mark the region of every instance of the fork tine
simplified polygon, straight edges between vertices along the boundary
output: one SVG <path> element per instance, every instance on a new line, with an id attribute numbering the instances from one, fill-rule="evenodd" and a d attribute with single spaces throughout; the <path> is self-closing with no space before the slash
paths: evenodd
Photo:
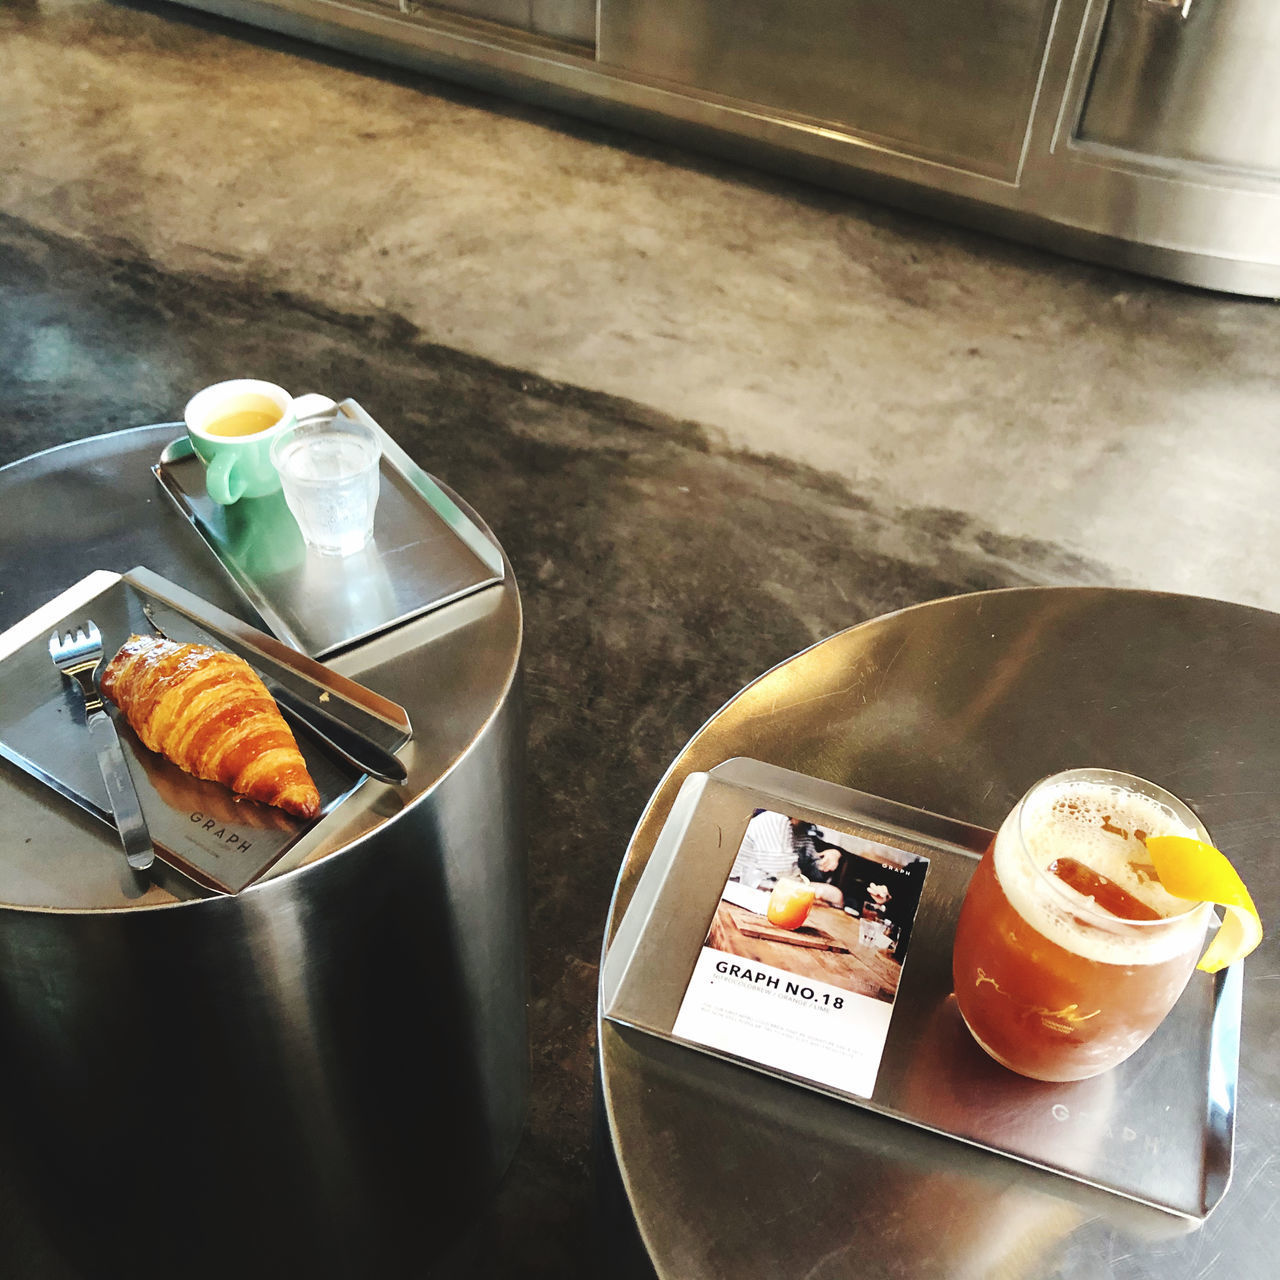
<path id="1" fill-rule="evenodd" d="M 49 651 L 52 658 L 60 665 L 82 663 L 95 663 L 104 657 L 101 633 L 92 619 L 86 619 L 82 625 L 78 625 L 74 630 L 60 628 L 51 634 L 49 642 Z"/>

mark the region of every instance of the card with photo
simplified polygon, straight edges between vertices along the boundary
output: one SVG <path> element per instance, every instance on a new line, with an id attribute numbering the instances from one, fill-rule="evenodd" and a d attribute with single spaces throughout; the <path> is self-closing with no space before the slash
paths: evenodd
<path id="1" fill-rule="evenodd" d="M 872 1096 L 929 862 L 923 855 L 770 809 L 756 809 L 747 825 L 671 1031 L 674 1037 L 861 1097 Z"/>

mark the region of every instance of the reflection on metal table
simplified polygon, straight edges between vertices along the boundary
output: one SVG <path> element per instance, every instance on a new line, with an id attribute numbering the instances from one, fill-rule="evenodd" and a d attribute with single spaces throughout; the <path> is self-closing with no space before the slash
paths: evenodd
<path id="1" fill-rule="evenodd" d="M 409 1274 L 427 1253 L 439 1259 L 506 1169 L 523 1127 L 527 1090 L 520 599 L 508 567 L 502 579 L 345 649 L 327 666 L 407 709 L 415 735 L 398 753 L 409 777 L 399 788 L 369 779 L 310 827 L 266 877 L 235 897 L 211 897 L 157 862 L 150 880 L 127 870 L 112 829 L 8 761 L 0 761 L 0 805 L 6 836 L 0 867 L 0 1052 L 0 1199 L 7 1211 L 0 1271 L 28 1275 Z M 151 469 L 175 433 L 172 424 L 82 440 L 0 469 L 0 630 L 27 616 L 93 568 L 124 573 L 141 564 L 248 624 L 267 630 L 192 527 L 162 494 Z"/>
<path id="2" fill-rule="evenodd" d="M 1280 920 L 1280 871 L 1272 847 L 1277 828 L 1276 772 L 1280 764 L 1280 688 L 1274 679 L 1280 615 L 1204 599 L 1109 589 L 1044 588 L 983 593 L 932 602 L 853 627 L 788 660 L 743 690 L 706 724 L 669 768 L 640 819 L 620 873 L 606 933 L 607 952 L 684 778 L 736 756 L 747 757 L 992 829 L 1032 781 L 1064 767 L 1100 763 L 1159 781 L 1189 802 L 1245 877 L 1265 922 Z M 1271 994 L 1278 944 L 1270 937 L 1245 964 L 1234 1177 L 1221 1203 L 1202 1225 L 858 1108 L 608 1020 L 599 1022 L 602 1201 L 611 1212 L 618 1274 L 681 1278 L 886 1276 L 1085 1280 L 1100 1275 L 1166 1280 L 1203 1275 L 1206 1261 L 1235 1280 L 1273 1274 L 1272 1249 L 1256 1225 L 1274 1218 L 1280 1191 L 1272 1157 L 1280 1137 L 1280 1084 L 1271 1047 L 1280 1026 L 1280 1010 Z M 1147 1143 L 1151 1160 L 1172 1159 L 1155 1132 L 1119 1130 L 1105 1140 Z"/>

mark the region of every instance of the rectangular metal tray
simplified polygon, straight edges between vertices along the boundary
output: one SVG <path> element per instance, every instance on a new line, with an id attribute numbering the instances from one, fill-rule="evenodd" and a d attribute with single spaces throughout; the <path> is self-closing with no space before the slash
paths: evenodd
<path id="1" fill-rule="evenodd" d="M 976 1046 L 959 1016 L 952 994 L 951 955 L 956 919 L 971 873 L 994 832 L 753 760 L 735 759 L 686 779 L 639 881 L 601 969 L 603 1014 L 616 1021 L 685 1045 L 671 1031 L 748 821 L 755 810 L 765 808 L 919 853 L 930 860 L 880 1066 L 869 1098 L 843 1092 L 696 1044 L 691 1047 L 935 1132 L 1021 1160 L 1193 1220 L 1203 1219 L 1226 1192 L 1232 1164 L 1242 985 L 1241 963 L 1212 976 L 1197 971 L 1175 1009 L 1144 1047 L 1123 1064 L 1091 1080 L 1055 1085 L 1024 1079 L 995 1064 Z"/>
<path id="2" fill-rule="evenodd" d="M 84 723 L 82 700 L 49 659 L 48 640 L 54 628 L 71 629 L 92 617 L 101 631 L 107 660 L 131 634 L 152 632 L 142 604 L 151 603 L 172 640 L 206 644 L 241 655 L 264 679 L 280 683 L 393 752 L 410 740 L 412 730 L 404 709 L 307 658 L 146 569 L 138 568 L 125 575 L 93 574 L 90 593 L 72 591 L 78 602 L 69 612 L 42 610 L 6 631 L 0 651 L 0 754 L 113 827 L 111 809 Z M 158 857 L 204 887 L 223 893 L 238 893 L 269 870 L 301 836 L 359 787 L 365 775 L 327 750 L 306 728 L 294 727 L 294 734 L 321 796 L 321 815 L 310 821 L 297 819 L 275 808 L 237 796 L 219 784 L 196 779 L 142 745 L 122 714 L 110 707 Z"/>
<path id="3" fill-rule="evenodd" d="M 504 579 L 503 555 L 432 477 L 422 470 L 354 400 L 343 400 L 335 411 L 374 427 L 382 442 L 381 483 L 372 543 L 349 557 L 321 556 L 307 547 L 281 493 L 220 507 L 206 493 L 203 466 L 192 450 L 183 423 L 173 423 L 175 438 L 152 469 L 164 492 L 196 530 L 244 596 L 277 636 L 312 657 L 326 657 L 416 616 Z"/>

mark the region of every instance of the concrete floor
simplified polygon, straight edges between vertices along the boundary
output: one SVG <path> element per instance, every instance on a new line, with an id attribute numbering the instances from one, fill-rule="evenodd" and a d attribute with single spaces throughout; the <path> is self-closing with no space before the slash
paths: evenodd
<path id="1" fill-rule="evenodd" d="M 353 313 L 397 314 L 429 341 L 637 402 L 700 427 L 715 444 L 817 465 L 886 505 L 959 510 L 1001 537 L 1051 540 L 1107 565 L 1121 582 L 1274 605 L 1277 591 L 1259 570 L 1280 541 L 1280 505 L 1273 501 L 1277 309 L 1075 264 L 401 73 L 393 73 L 162 5 L 146 9 L 91 0 L 16 0 L 4 12 L 3 213 L 100 249 L 213 280 L 250 280 Z"/>
<path id="2" fill-rule="evenodd" d="M 668 761 L 709 714 L 751 677 L 819 637 L 890 609 L 953 592 L 1020 584 L 1109 584 L 1182 591 L 1280 609 L 1278 308 L 1091 267 L 170 7 L 88 0 L 11 0 L 0 13 L 0 390 L 0 462 L 82 435 L 176 417 L 191 390 L 224 376 L 251 375 L 359 399 L 414 456 L 481 510 L 512 556 L 528 611 L 533 1104 L 525 1140 L 494 1207 L 473 1274 L 561 1278 L 592 1274 L 591 1087 L 596 966 L 610 891 L 630 830 Z M 23 1275 L 63 1275 L 51 1261 L 28 1261 Z"/>

